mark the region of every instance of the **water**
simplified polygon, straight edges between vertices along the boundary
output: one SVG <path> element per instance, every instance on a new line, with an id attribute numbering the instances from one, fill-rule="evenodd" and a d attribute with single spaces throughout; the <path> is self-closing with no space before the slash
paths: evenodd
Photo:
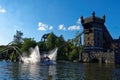
<path id="1" fill-rule="evenodd" d="M 38 64 L 30 64 L 18 63 L 14 63 L 10 62 L 0 61 L 0 80 L 120 80 L 120 65 L 108 64 L 90 64 L 86 63 L 88 64 L 74 63 L 62 63 L 64 62 L 60 63 L 60 62 L 55 65 L 46 66 L 42 66 Z"/>

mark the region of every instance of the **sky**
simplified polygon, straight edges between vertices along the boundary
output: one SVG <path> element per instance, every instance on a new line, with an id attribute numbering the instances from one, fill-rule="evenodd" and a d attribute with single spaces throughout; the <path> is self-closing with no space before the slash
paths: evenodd
<path id="1" fill-rule="evenodd" d="M 90 17 L 92 12 L 95 11 L 96 15 L 96 16 L 101 17 L 104 15 L 106 15 L 106 20 L 105 25 L 106 25 L 108 30 L 113 38 L 119 38 L 120 34 L 120 25 L 119 27 L 120 19 L 119 21 L 120 13 L 120 1 L 118 0 L 0 0 L 0 45 L 7 45 L 9 42 L 13 41 L 13 37 L 16 33 L 16 30 L 23 32 L 23 38 L 27 37 L 28 38 L 33 38 L 37 41 L 40 41 L 43 34 L 49 33 L 52 32 L 58 36 L 63 35 L 64 39 L 66 40 L 74 38 L 77 32 L 81 32 L 83 31 L 83 27 L 80 22 L 80 17 L 83 16 L 84 18 L 89 17 Z"/>

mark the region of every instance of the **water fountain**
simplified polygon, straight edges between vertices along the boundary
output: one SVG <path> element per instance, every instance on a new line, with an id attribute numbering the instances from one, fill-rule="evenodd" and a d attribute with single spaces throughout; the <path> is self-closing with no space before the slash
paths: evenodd
<path id="1" fill-rule="evenodd" d="M 34 49 L 32 48 L 30 49 L 30 53 L 31 53 L 29 57 L 22 57 L 22 61 L 25 63 L 39 63 L 40 61 L 40 56 L 39 47 L 37 45 Z"/>
<path id="2" fill-rule="evenodd" d="M 31 48 L 30 50 L 30 54 L 31 53 L 29 57 L 22 57 L 22 61 L 25 63 L 41 63 L 43 65 L 47 65 L 56 64 L 56 60 L 57 52 L 58 48 L 56 48 L 48 52 L 49 53 L 45 55 L 47 56 L 43 56 L 42 59 L 39 51 L 39 47 L 37 45 L 35 48 Z"/>
<path id="3" fill-rule="evenodd" d="M 54 48 L 54 49 L 48 52 L 48 57 L 51 59 L 49 60 L 56 61 L 57 53 L 58 48 Z"/>
<path id="4" fill-rule="evenodd" d="M 41 60 L 42 65 L 47 65 L 56 64 L 56 62 L 57 52 L 58 48 L 54 48 L 54 49 L 48 52 L 48 54 L 44 54 L 44 55 Z"/>

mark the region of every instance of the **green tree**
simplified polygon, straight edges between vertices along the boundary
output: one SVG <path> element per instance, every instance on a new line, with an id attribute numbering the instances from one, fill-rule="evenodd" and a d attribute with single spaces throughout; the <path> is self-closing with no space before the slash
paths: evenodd
<path id="1" fill-rule="evenodd" d="M 45 42 L 47 50 L 49 50 L 55 48 L 56 43 L 55 45 L 56 37 L 53 32 L 49 34 L 47 38 L 47 41 Z"/>
<path id="2" fill-rule="evenodd" d="M 75 48 L 73 49 L 72 50 L 69 54 L 69 60 L 72 61 L 78 59 L 78 50 Z"/>
<path id="3" fill-rule="evenodd" d="M 56 38 L 56 42 L 55 42 L 57 47 L 63 46 L 65 42 L 65 41 L 62 35 L 59 35 L 61 36 Z"/>
<path id="4" fill-rule="evenodd" d="M 22 39 L 23 33 L 22 32 L 17 30 L 15 35 L 12 37 L 14 37 L 13 41 L 8 44 L 9 45 L 14 46 L 18 46 L 16 47 L 21 48 L 23 43 L 23 37 Z"/>
<path id="5" fill-rule="evenodd" d="M 65 48 L 66 50 L 66 42 L 61 34 L 60 37 L 57 37 L 56 42 L 56 46 L 59 48 L 58 51 L 57 59 L 60 60 L 67 60 L 66 52 Z"/>
<path id="6" fill-rule="evenodd" d="M 42 49 L 46 49 L 45 43 L 43 41 L 39 41 L 38 43 L 37 41 L 38 46 Z"/>
<path id="7" fill-rule="evenodd" d="M 24 40 L 23 38 L 24 42 L 21 49 L 22 51 L 28 53 L 29 49 L 32 47 L 35 47 L 37 45 L 36 41 L 32 38 L 24 38 Z M 30 54 L 26 54 L 28 55 Z"/>
<path id="8" fill-rule="evenodd" d="M 22 38 L 23 34 L 21 31 L 16 31 L 16 35 L 15 33 L 13 43 L 15 44 L 22 43 L 23 42 Z"/>

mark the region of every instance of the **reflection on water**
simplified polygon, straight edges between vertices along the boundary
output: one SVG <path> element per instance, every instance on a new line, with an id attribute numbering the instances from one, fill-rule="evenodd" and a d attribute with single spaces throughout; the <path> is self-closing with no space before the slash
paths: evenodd
<path id="1" fill-rule="evenodd" d="M 84 76 L 85 78 L 84 73 L 84 65 L 79 63 L 60 63 L 62 64 L 58 64 L 57 67 L 57 75 L 58 79 L 63 80 L 84 80 Z"/>
<path id="2" fill-rule="evenodd" d="M 46 66 L 42 66 L 39 64 L 30 64 L 16 63 L 0 61 L 0 80 L 119 80 L 120 78 L 120 65 L 108 64 L 89 64 L 87 63 L 88 64 L 74 63 L 59 63 L 56 65 Z"/>
<path id="3" fill-rule="evenodd" d="M 86 80 L 112 80 L 113 76 L 114 65 L 112 64 L 85 64 L 85 68 L 86 66 L 85 71 L 86 75 L 85 73 L 86 76 Z"/>
<path id="4" fill-rule="evenodd" d="M 54 65 L 50 65 L 48 71 L 48 76 L 49 74 L 48 79 L 49 80 L 56 80 L 57 78 L 56 74 L 57 74 L 56 70 L 56 66 Z"/>
<path id="5" fill-rule="evenodd" d="M 28 79 L 32 80 L 35 79 L 39 79 L 41 77 L 39 76 L 40 66 L 37 64 L 20 64 L 19 68 L 20 66 L 20 76 L 18 76 L 22 79 Z"/>

